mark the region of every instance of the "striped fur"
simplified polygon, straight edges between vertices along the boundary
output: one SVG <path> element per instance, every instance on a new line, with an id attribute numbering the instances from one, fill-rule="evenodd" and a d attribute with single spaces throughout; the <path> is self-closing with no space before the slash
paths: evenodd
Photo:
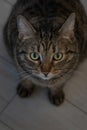
<path id="1" fill-rule="evenodd" d="M 79 0 L 25 0 L 18 0 L 16 4 L 14 6 L 4 30 L 4 34 L 6 42 L 6 45 L 10 53 L 10 54 L 14 59 L 18 67 L 18 69 L 23 80 L 24 78 L 33 82 L 35 84 L 41 86 L 47 87 L 53 90 L 53 88 L 61 88 L 61 87 L 71 76 L 76 68 L 79 64 L 81 60 L 85 57 L 86 53 L 87 39 L 87 17 L 83 7 Z M 34 51 L 39 53 L 42 57 L 40 61 L 36 62 L 32 61 L 29 57 L 29 54 Z M 63 60 L 59 62 L 55 62 L 52 58 L 52 56 L 57 52 L 62 52 L 64 56 Z M 45 73 L 49 73 L 49 76 L 47 77 L 44 76 Z M 71 16 L 71 22 L 70 20 L 69 16 L 70 18 Z M 64 98 L 63 94 L 62 97 Z"/>

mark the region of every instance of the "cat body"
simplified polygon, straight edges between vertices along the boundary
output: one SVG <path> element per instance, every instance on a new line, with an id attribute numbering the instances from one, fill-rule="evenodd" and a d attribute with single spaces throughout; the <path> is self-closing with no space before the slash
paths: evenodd
<path id="1" fill-rule="evenodd" d="M 33 90 L 33 86 L 35 85 L 37 86 L 48 87 L 49 91 L 49 98 L 54 104 L 59 105 L 64 101 L 64 94 L 62 89 L 67 80 L 71 77 L 74 71 L 77 67 L 86 54 L 87 38 L 87 17 L 83 7 L 79 0 L 44 0 L 18 0 L 14 6 L 7 23 L 4 30 L 5 42 L 9 52 L 16 64 L 21 78 L 21 82 L 18 86 L 17 92 L 21 97 L 25 97 L 30 95 L 31 94 Z"/>

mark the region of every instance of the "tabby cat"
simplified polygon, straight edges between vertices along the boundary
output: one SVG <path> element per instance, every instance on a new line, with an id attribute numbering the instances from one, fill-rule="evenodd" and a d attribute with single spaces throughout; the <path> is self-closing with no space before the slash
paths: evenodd
<path id="1" fill-rule="evenodd" d="M 48 96 L 51 102 L 57 106 L 63 103 L 65 96 L 63 91 L 63 87 L 67 80 L 69 80 L 72 75 L 74 71 L 84 58 L 86 54 L 87 38 L 87 17 L 83 7 L 80 1 L 78 0 L 17 0 L 10 15 L 4 30 L 4 37 L 6 45 L 10 54 L 12 58 L 15 62 L 17 66 L 21 81 L 18 86 L 17 89 L 17 93 L 18 93 L 20 97 L 26 97 L 31 95 L 33 91 L 35 86 L 47 87 L 48 89 Z"/>

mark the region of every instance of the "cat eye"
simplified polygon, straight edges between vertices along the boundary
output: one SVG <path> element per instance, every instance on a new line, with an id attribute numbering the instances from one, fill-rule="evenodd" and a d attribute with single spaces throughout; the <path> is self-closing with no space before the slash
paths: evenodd
<path id="1" fill-rule="evenodd" d="M 35 61 L 39 60 L 40 56 L 38 53 L 34 52 L 30 53 L 30 58 Z"/>
<path id="2" fill-rule="evenodd" d="M 63 54 L 61 53 L 56 53 L 53 57 L 54 60 L 58 61 L 62 59 L 63 58 Z"/>

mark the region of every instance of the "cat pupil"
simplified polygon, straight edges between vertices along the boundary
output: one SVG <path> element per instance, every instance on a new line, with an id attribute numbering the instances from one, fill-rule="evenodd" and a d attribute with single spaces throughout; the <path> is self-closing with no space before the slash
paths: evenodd
<path id="1" fill-rule="evenodd" d="M 38 60 L 39 59 L 39 55 L 37 53 L 33 52 L 32 54 L 31 52 L 31 58 L 35 60 Z"/>
<path id="2" fill-rule="evenodd" d="M 38 56 L 35 52 L 33 55 L 34 58 L 37 58 Z"/>
<path id="3" fill-rule="evenodd" d="M 54 59 L 57 60 L 61 60 L 63 56 L 63 54 L 62 53 L 58 53 L 54 55 Z"/>

